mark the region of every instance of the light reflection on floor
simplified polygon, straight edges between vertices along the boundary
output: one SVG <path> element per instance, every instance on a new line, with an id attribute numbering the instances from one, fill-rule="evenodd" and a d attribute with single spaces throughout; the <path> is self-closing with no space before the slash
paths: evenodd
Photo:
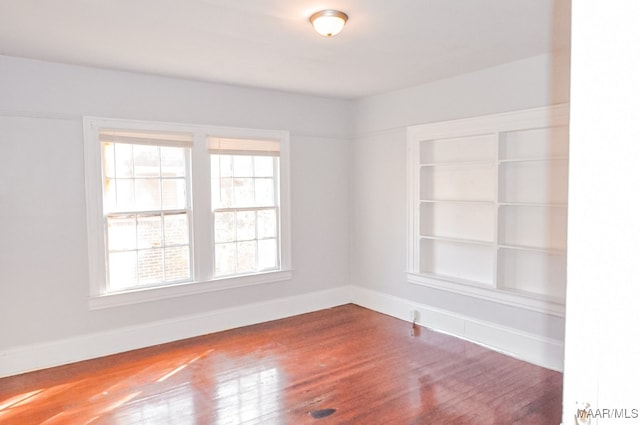
<path id="1" fill-rule="evenodd" d="M 89 378 L 82 378 L 67 383 L 25 392 L 0 401 L 0 423 L 55 425 L 60 424 L 94 424 L 105 423 L 121 425 L 128 424 L 155 424 L 162 423 L 189 424 L 194 416 L 193 390 L 188 380 L 185 384 L 176 386 L 176 382 L 182 380 L 180 373 L 185 372 L 192 364 L 213 350 L 209 350 L 199 355 L 186 357 L 175 357 L 163 362 L 144 364 L 135 371 L 127 374 L 115 372 L 112 376 L 100 377 L 98 386 Z M 69 393 L 74 394 L 73 404 L 68 404 Z M 41 408 L 41 403 L 49 406 L 45 409 Z"/>
<path id="2" fill-rule="evenodd" d="M 276 367 L 263 370 L 251 371 L 237 378 L 218 383 L 217 396 L 218 416 L 216 425 L 227 425 L 238 424 L 275 415 L 280 410 L 278 393 L 279 389 L 279 375 Z"/>
<path id="3" fill-rule="evenodd" d="M 136 424 L 145 425 L 166 424 L 187 425 L 192 424 L 195 417 L 193 398 L 193 394 L 188 384 L 182 386 L 163 393 L 146 397 L 142 396 L 131 400 L 120 409 L 116 410 L 112 415 L 113 420 L 108 421 L 110 424 L 121 425 L 131 425 Z"/>
<path id="4" fill-rule="evenodd" d="M 44 425 L 73 424 L 155 425 L 160 424 L 193 425 L 205 423 L 219 425 L 228 425 L 244 423 L 277 423 L 280 406 L 280 373 L 277 367 L 265 365 L 252 366 L 255 362 L 250 358 L 236 358 L 231 361 L 207 362 L 208 351 L 195 357 L 150 364 L 126 376 L 116 375 L 109 379 L 102 378 L 101 385 L 97 389 L 84 379 L 61 385 L 26 392 L 0 401 L 0 423 L 36 423 Z M 60 405 L 58 411 L 38 412 L 40 398 L 49 406 L 55 405 L 56 396 L 68 391 L 76 393 L 73 405 Z M 210 381 L 198 386 L 203 373 L 209 376 Z M 150 381 L 149 376 L 156 376 Z"/>

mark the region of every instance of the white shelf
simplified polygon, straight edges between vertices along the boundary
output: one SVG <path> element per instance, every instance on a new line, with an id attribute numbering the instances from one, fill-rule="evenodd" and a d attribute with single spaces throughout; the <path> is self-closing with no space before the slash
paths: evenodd
<path id="1" fill-rule="evenodd" d="M 568 142 L 568 110 L 566 106 L 547 108 L 412 127 L 408 131 L 410 178 L 410 223 L 409 274 L 411 282 L 451 291 L 511 302 L 515 305 L 534 306 L 555 314 L 564 297 L 566 282 L 566 245 L 569 147 Z"/>
<path id="2" fill-rule="evenodd" d="M 512 245 L 498 244 L 497 247 L 499 249 L 507 249 L 525 251 L 531 252 L 535 252 L 552 255 L 567 255 L 565 250 L 546 248 L 542 248 L 529 246 L 519 245 Z"/>
<path id="3" fill-rule="evenodd" d="M 487 286 L 495 286 L 494 264 L 496 254 L 494 247 L 488 245 L 463 243 L 458 241 L 422 238 L 420 242 L 420 273 L 444 276 L 454 279 L 474 282 Z"/>
<path id="4" fill-rule="evenodd" d="M 456 243 L 463 244 L 468 244 L 484 246 L 491 247 L 495 246 L 494 242 L 478 240 L 457 238 L 445 237 L 437 236 L 433 235 L 421 234 L 419 239 L 425 239 L 439 241 Z"/>
<path id="5" fill-rule="evenodd" d="M 511 206 L 534 207 L 557 208 L 567 208 L 569 204 L 565 203 L 542 203 L 520 202 L 498 202 L 497 204 L 500 206 Z"/>
<path id="6" fill-rule="evenodd" d="M 505 290 L 477 282 L 451 278 L 447 276 L 434 275 L 423 273 L 410 273 L 406 275 L 409 283 L 428 287 L 472 297 L 479 299 L 487 300 L 549 314 L 562 317 L 565 313 L 564 302 L 563 298 L 558 298 L 547 295 L 534 294 L 516 289 Z"/>
<path id="7" fill-rule="evenodd" d="M 426 204 L 430 203 L 437 204 L 435 203 L 450 204 L 457 204 L 480 205 L 491 205 L 491 206 L 495 205 L 495 201 L 481 201 L 483 200 L 477 201 L 472 200 L 450 199 L 441 200 L 435 199 L 420 199 L 419 202 Z"/>
<path id="8" fill-rule="evenodd" d="M 566 289 L 566 254 L 516 249 L 504 249 L 499 251 L 498 262 L 498 272 L 497 287 L 503 290 L 528 293 L 540 296 L 547 296 L 558 299 L 564 298 Z"/>
<path id="9" fill-rule="evenodd" d="M 456 167 L 463 166 L 476 165 L 480 165 L 495 166 L 495 160 L 491 161 L 481 160 L 476 160 L 474 161 L 455 161 L 435 163 L 421 163 L 419 167 L 445 167 L 456 166 Z"/>
<path id="10" fill-rule="evenodd" d="M 535 162 L 542 161 L 546 162 L 557 161 L 566 161 L 569 159 L 568 156 L 558 156 L 556 157 L 533 157 L 513 159 L 505 159 L 497 160 L 498 164 L 508 163 L 531 162 Z"/>
<path id="11" fill-rule="evenodd" d="M 502 205 L 499 210 L 498 219 L 498 241 L 499 245 L 523 248 L 555 250 L 566 250 L 567 218 L 567 208 L 555 208 L 544 206 Z"/>
<path id="12" fill-rule="evenodd" d="M 475 281 L 471 280 L 467 280 L 451 276 L 444 275 L 431 273 L 420 273 L 418 276 L 421 278 L 425 278 L 428 280 L 432 280 L 440 282 L 446 282 L 469 286 L 477 288 L 489 288 L 495 290 L 494 285 Z"/>
<path id="13" fill-rule="evenodd" d="M 476 242 L 493 243 L 495 239 L 495 205 L 488 203 L 476 203 L 447 202 L 443 203 L 421 203 L 420 208 L 420 234 L 452 240 L 468 240 Z"/>
<path id="14" fill-rule="evenodd" d="M 503 163 L 499 170 L 499 196 L 498 201 L 502 203 L 517 203 L 560 204 L 565 203 L 568 198 L 568 160 L 560 161 L 535 161 Z"/>
<path id="15" fill-rule="evenodd" d="M 453 200 L 482 201 L 492 201 L 495 197 L 495 193 L 496 169 L 495 165 L 481 164 L 467 165 L 459 165 L 443 167 L 422 167 L 420 170 L 420 199 Z"/>

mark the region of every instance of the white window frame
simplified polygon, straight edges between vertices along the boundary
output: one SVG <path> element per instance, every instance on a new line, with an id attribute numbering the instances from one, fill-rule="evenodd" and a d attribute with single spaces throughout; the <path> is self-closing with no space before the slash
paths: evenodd
<path id="1" fill-rule="evenodd" d="M 292 279 L 291 262 L 290 169 L 289 133 L 286 131 L 238 128 L 105 118 L 87 116 L 83 118 L 84 130 L 85 183 L 89 272 L 89 309 L 98 309 L 247 286 L 269 283 Z M 192 219 L 191 224 L 193 261 L 193 281 L 136 288 L 120 292 L 108 292 L 106 277 L 106 245 L 103 215 L 102 162 L 99 135 L 100 129 L 191 133 L 193 137 L 190 184 L 192 205 Z M 278 270 L 214 278 L 213 225 L 211 209 L 211 180 L 210 159 L 206 137 L 216 137 L 240 139 L 277 140 L 280 144 L 279 189 L 279 214 L 280 266 Z"/>

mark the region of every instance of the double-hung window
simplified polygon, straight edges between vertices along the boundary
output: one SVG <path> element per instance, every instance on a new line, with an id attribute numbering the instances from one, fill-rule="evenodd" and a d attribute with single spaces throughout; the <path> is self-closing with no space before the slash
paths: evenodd
<path id="1" fill-rule="evenodd" d="M 85 162 L 90 272 L 90 307 L 99 308 L 239 286 L 271 282 L 291 278 L 288 191 L 288 133 L 280 131 L 245 129 L 91 118 L 85 118 Z"/>
<path id="2" fill-rule="evenodd" d="M 279 189 L 278 180 L 280 145 L 279 141 L 226 139 L 210 137 L 208 143 L 211 161 L 212 193 L 212 205 L 214 228 L 215 276 L 221 276 L 260 271 L 276 270 L 280 265 L 278 227 L 279 205 Z"/>
<path id="3" fill-rule="evenodd" d="M 101 148 L 102 170 L 103 209 L 104 217 L 108 289 L 112 292 L 151 285 L 158 285 L 192 280 L 191 246 L 191 204 L 188 174 L 192 138 L 190 134 L 160 133 L 103 130 L 98 132 Z"/>

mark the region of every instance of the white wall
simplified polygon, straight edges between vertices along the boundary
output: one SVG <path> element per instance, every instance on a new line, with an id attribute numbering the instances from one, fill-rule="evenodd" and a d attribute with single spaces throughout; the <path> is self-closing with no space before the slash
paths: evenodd
<path id="1" fill-rule="evenodd" d="M 345 101 L 72 66 L 0 56 L 0 363 L 3 350 L 157 322 L 203 313 L 340 287 L 348 284 L 348 217 L 344 209 L 348 201 L 349 153 L 347 136 L 351 123 L 351 105 Z M 291 131 L 292 185 L 293 280 L 289 281 L 94 311 L 88 311 L 87 239 L 85 216 L 82 122 L 83 115 L 285 130 Z M 213 328 L 225 327 L 221 324 L 212 324 Z"/>
<path id="2" fill-rule="evenodd" d="M 356 112 L 354 121 L 356 136 L 373 132 L 404 128 L 408 126 L 524 109 L 534 107 L 567 102 L 569 94 L 569 52 L 561 51 L 553 54 L 537 56 L 431 83 L 362 99 L 356 102 Z"/>
<path id="3" fill-rule="evenodd" d="M 18 361 L 27 352 L 33 357 L 51 357 L 52 364 L 66 361 L 65 348 L 82 350 L 85 355 L 103 355 L 109 349 L 128 349 L 121 341 L 154 331 L 168 338 L 187 336 L 180 325 L 196 332 L 247 324 L 236 316 L 247 315 L 266 321 L 275 310 L 298 311 L 350 300 L 403 318 L 408 305 L 432 308 L 428 314 L 464 328 L 466 318 L 474 319 L 477 331 L 496 330 L 500 338 L 514 336 L 509 329 L 521 331 L 514 341 L 531 341 L 531 337 L 562 342 L 564 321 L 560 318 L 408 284 L 405 276 L 406 254 L 406 126 L 564 102 L 568 99 L 567 54 L 532 58 L 425 85 L 351 102 L 261 90 L 64 65 L 0 56 L 0 324 L 0 376 L 3 357 L 17 361 L 9 371 L 26 370 L 36 364 Z M 83 115 L 289 130 L 292 144 L 292 219 L 294 277 L 291 281 L 89 312 L 81 119 Z M 306 300 L 309 306 L 290 308 L 298 300 Z M 162 342 L 162 336 L 147 340 Z"/>
<path id="4" fill-rule="evenodd" d="M 636 53 L 640 32 L 640 3 L 631 1 L 574 2 L 572 16 L 571 150 L 569 213 L 566 361 L 564 387 L 564 424 L 636 424 L 640 422 L 640 368 L 637 363 L 640 358 L 640 219 L 640 59 Z M 575 415 L 578 407 L 585 407 L 588 402 L 592 417 L 576 422 Z M 620 417 L 614 417 L 604 409 L 615 412 Z"/>
<path id="5" fill-rule="evenodd" d="M 567 102 L 569 62 L 567 51 L 552 55 L 543 55 L 409 89 L 358 100 L 355 104 L 355 137 L 352 144 L 353 173 L 351 183 L 351 282 L 387 294 L 457 315 L 510 328 L 561 345 L 564 331 L 563 318 L 410 284 L 406 280 L 407 214 L 406 127 L 412 125 L 476 116 Z M 562 364 L 561 358 L 553 364 Z"/>

